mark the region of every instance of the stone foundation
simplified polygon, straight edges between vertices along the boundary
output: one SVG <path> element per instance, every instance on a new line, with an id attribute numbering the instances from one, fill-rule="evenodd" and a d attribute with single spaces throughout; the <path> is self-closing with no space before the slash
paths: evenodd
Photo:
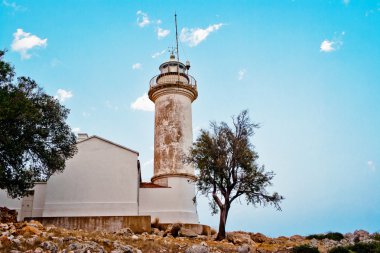
<path id="1" fill-rule="evenodd" d="M 104 230 L 110 232 L 114 232 L 119 230 L 122 228 L 129 228 L 135 233 L 151 232 L 151 216 L 95 216 L 93 217 L 29 217 L 24 219 L 25 221 L 34 220 L 41 222 L 45 226 L 52 225 L 69 229 L 81 229 L 89 231 Z"/>

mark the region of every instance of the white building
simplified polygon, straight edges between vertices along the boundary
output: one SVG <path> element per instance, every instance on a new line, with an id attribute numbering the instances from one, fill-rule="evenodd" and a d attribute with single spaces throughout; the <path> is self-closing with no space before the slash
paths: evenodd
<path id="1" fill-rule="evenodd" d="M 171 55 L 170 60 L 160 65 L 160 74 L 150 81 L 149 97 L 155 104 L 154 175 L 150 183 L 141 182 L 141 175 L 138 158 L 139 153 L 135 151 L 97 136 L 88 137 L 87 134 L 79 134 L 77 143 L 78 153 L 71 159 L 67 160 L 65 170 L 61 173 L 53 175 L 46 183 L 37 183 L 29 196 L 22 199 L 10 199 L 4 191 L 0 191 L 0 206 L 5 206 L 18 211 L 20 221 L 25 217 L 81 217 L 104 216 L 135 216 L 150 215 L 152 221 L 158 218 L 161 223 L 170 223 L 177 222 L 195 224 L 199 223 L 194 199 L 195 191 L 193 182 L 194 176 L 194 169 L 183 162 L 183 158 L 192 143 L 192 122 L 191 103 L 198 97 L 195 79 L 188 75 L 189 64 L 185 65 L 179 62 Z"/>

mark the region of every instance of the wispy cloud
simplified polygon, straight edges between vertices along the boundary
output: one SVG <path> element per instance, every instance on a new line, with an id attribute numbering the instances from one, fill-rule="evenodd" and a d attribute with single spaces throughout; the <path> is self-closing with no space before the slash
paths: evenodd
<path id="1" fill-rule="evenodd" d="M 149 160 L 144 162 L 143 161 L 142 166 L 143 168 L 150 167 L 153 165 L 154 160 L 152 159 Z"/>
<path id="2" fill-rule="evenodd" d="M 152 58 L 156 58 L 162 55 L 166 52 L 166 50 L 162 50 L 162 51 L 154 53 L 152 56 Z"/>
<path id="3" fill-rule="evenodd" d="M 242 69 L 238 71 L 238 80 L 243 80 L 246 74 L 246 69 Z"/>
<path id="4" fill-rule="evenodd" d="M 62 62 L 58 59 L 57 58 L 53 58 L 50 63 L 51 67 L 53 67 L 53 68 L 58 66 L 62 64 Z"/>
<path id="5" fill-rule="evenodd" d="M 157 31 L 157 35 L 158 39 L 160 39 L 164 38 L 169 35 L 170 31 L 168 30 L 163 29 L 159 27 L 158 27 Z"/>
<path id="6" fill-rule="evenodd" d="M 143 27 L 144 27 L 150 24 L 151 22 L 147 14 L 148 13 L 145 13 L 140 10 L 139 11 L 138 10 L 136 14 L 137 16 L 137 22 L 138 26 Z"/>
<path id="7" fill-rule="evenodd" d="M 191 47 L 197 46 L 200 43 L 206 39 L 209 35 L 211 33 L 220 29 L 223 25 L 224 24 L 221 23 L 217 24 L 211 25 L 204 29 L 200 28 L 194 28 L 188 29 L 190 28 L 184 28 L 181 30 L 180 39 L 182 42 L 186 43 Z"/>
<path id="8" fill-rule="evenodd" d="M 334 38 L 330 40 L 328 39 L 323 40 L 320 45 L 320 51 L 323 52 L 329 53 L 339 49 L 343 44 L 343 37 L 345 34 L 344 30 L 343 32 L 338 33 L 340 34 L 335 33 Z"/>
<path id="9" fill-rule="evenodd" d="M 65 102 L 66 100 L 71 98 L 72 96 L 73 98 L 73 93 L 71 91 L 67 91 L 63 89 L 58 89 L 55 96 L 53 97 L 57 99 L 61 102 Z"/>
<path id="10" fill-rule="evenodd" d="M 376 172 L 376 168 L 374 162 L 372 160 L 368 160 L 370 161 L 367 161 L 367 165 L 370 170 L 374 172 L 375 170 Z"/>
<path id="11" fill-rule="evenodd" d="M 131 104 L 131 108 L 135 110 L 150 111 L 150 112 L 154 111 L 154 103 L 151 101 L 146 93 L 143 94 L 143 95 L 139 97 Z"/>
<path id="12" fill-rule="evenodd" d="M 117 111 L 119 110 L 119 106 L 116 105 L 112 103 L 108 100 L 107 101 L 106 99 L 105 104 L 107 108 L 112 110 Z"/>
<path id="13" fill-rule="evenodd" d="M 136 63 L 132 65 L 132 69 L 135 70 L 141 69 L 142 68 L 142 64 L 140 63 Z"/>
<path id="14" fill-rule="evenodd" d="M 343 4 L 348 5 L 350 2 L 350 0 L 342 0 Z"/>
<path id="15" fill-rule="evenodd" d="M 11 47 L 13 51 L 20 53 L 22 59 L 28 59 L 32 56 L 27 52 L 30 50 L 36 47 L 46 47 L 47 45 L 47 38 L 43 39 L 40 38 L 35 35 L 33 35 L 30 33 L 24 32 L 23 29 L 17 29 L 17 31 L 13 34 L 14 38 Z"/>
<path id="16" fill-rule="evenodd" d="M 26 9 L 26 8 L 20 5 L 16 4 L 16 2 L 6 1 L 8 0 L 3 0 L 2 3 L 5 6 L 11 8 L 15 11 L 25 11 Z"/>

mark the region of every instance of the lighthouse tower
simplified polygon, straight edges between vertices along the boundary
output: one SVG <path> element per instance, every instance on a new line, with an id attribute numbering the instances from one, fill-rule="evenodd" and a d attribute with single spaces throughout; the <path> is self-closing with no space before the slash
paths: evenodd
<path id="1" fill-rule="evenodd" d="M 192 103 L 198 96 L 196 80 L 188 73 L 190 66 L 189 61 L 184 64 L 176 59 L 172 51 L 169 60 L 161 64 L 159 68 L 160 74 L 152 78 L 150 82 L 150 86 L 148 94 L 150 99 L 155 105 L 154 149 L 154 175 L 151 180 L 155 185 L 171 188 L 171 197 L 174 204 L 173 210 L 166 210 L 170 215 L 172 222 L 177 221 L 189 223 L 198 223 L 198 217 L 194 201 L 195 191 L 193 180 L 195 178 L 194 173 L 194 168 L 184 160 L 192 144 Z"/>

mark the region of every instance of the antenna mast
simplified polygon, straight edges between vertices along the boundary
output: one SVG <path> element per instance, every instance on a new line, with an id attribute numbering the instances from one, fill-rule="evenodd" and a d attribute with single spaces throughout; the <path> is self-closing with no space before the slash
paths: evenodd
<path id="1" fill-rule="evenodd" d="M 175 12 L 175 22 L 176 36 L 176 46 L 177 58 L 178 63 L 179 61 L 179 57 L 178 42 L 178 38 L 177 23 L 177 16 Z"/>

